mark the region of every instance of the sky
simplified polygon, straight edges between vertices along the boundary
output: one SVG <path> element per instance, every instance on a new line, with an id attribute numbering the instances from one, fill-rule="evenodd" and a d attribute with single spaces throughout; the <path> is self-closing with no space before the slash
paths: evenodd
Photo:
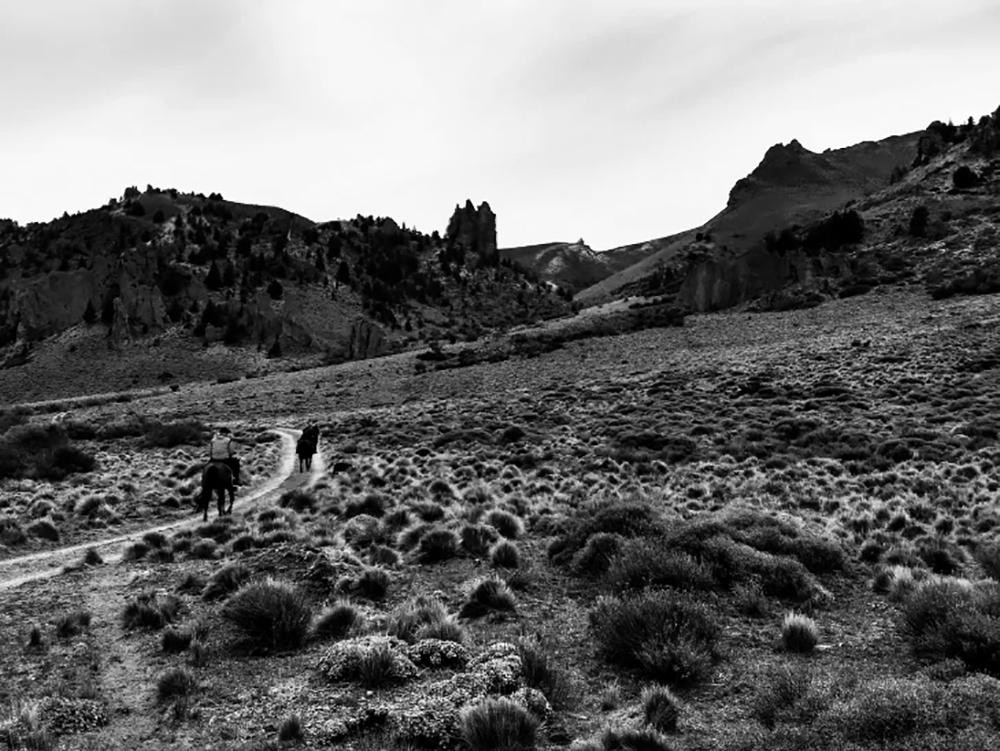
<path id="1" fill-rule="evenodd" d="M 0 0 L 0 216 L 27 223 L 100 206 L 132 184 L 220 194 L 230 200 L 280 206 L 317 221 L 367 214 L 389 216 L 425 231 L 443 230 L 456 203 L 488 201 L 497 215 L 500 247 L 582 239 L 597 250 L 650 239 L 698 226 L 724 208 L 731 186 L 755 168 L 770 145 L 795 139 L 815 152 L 920 129 L 935 119 L 962 121 L 1000 107 L 1000 4 L 992 0 L 658 0 L 87 0 Z"/>

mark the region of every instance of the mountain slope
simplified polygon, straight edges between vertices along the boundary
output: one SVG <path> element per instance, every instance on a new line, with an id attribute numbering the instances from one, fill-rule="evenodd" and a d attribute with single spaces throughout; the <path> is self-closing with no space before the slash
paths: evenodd
<path id="1" fill-rule="evenodd" d="M 580 292 L 577 298 L 583 302 L 593 302 L 638 291 L 649 276 L 657 273 L 662 266 L 685 262 L 714 248 L 726 253 L 740 253 L 756 246 L 766 233 L 791 224 L 804 224 L 888 184 L 892 175 L 912 162 L 916 154 L 921 133 L 917 132 L 821 153 L 810 152 L 794 140 L 787 145 L 778 144 L 770 148 L 754 171 L 734 185 L 725 209 L 700 227 L 649 243 L 651 252 L 636 264 Z"/>
<path id="2" fill-rule="evenodd" d="M 630 246 L 597 253 L 584 243 L 579 241 L 575 243 L 558 242 L 499 249 L 502 257 L 519 266 L 543 281 L 548 281 L 572 292 L 588 287 L 633 264 L 646 255 L 641 246 Z"/>

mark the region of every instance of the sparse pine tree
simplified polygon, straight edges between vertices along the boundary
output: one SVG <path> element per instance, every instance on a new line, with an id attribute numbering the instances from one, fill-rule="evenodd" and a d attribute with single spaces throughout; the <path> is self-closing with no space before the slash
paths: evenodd
<path id="1" fill-rule="evenodd" d="M 213 260 L 206 278 L 205 284 L 208 289 L 213 291 L 221 289 L 223 285 L 223 282 L 221 274 L 215 261 Z"/>

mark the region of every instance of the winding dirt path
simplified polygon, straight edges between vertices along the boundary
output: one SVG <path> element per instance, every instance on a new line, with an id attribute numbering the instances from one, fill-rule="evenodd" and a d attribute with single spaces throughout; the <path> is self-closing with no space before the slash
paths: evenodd
<path id="1" fill-rule="evenodd" d="M 86 569 L 88 577 L 82 584 L 82 605 L 92 616 L 90 630 L 96 643 L 101 645 L 99 680 L 101 693 L 108 701 L 112 710 L 110 723 L 100 730 L 97 742 L 105 748 L 144 748 L 155 742 L 163 729 L 162 707 L 157 705 L 151 686 L 155 685 L 157 668 L 143 651 L 142 642 L 122 634 L 120 620 L 129 573 L 119 565 L 125 547 L 151 531 L 174 531 L 203 524 L 199 512 L 190 518 L 149 527 L 106 539 L 24 556 L 0 562 L 0 591 L 58 575 L 66 565 L 77 563 L 85 549 L 95 548 L 101 555 L 105 564 Z M 238 499 L 234 511 L 245 513 L 274 502 L 286 491 L 314 485 L 325 469 L 321 452 L 314 455 L 311 471 L 298 473 L 294 447 L 300 431 L 283 428 L 275 428 L 283 443 L 280 468 L 273 478 Z M 180 739 L 176 739 L 179 747 L 189 747 Z"/>
<path id="2" fill-rule="evenodd" d="M 114 564 L 120 561 L 126 547 L 151 532 L 172 532 L 202 524 L 202 516 L 194 513 L 191 517 L 131 531 L 125 534 L 7 559 L 0 561 L 0 591 L 9 590 L 29 582 L 58 575 L 67 566 L 77 564 L 86 550 L 95 548 L 106 564 Z M 311 472 L 304 474 L 298 473 L 295 446 L 300 431 L 286 428 L 275 428 L 283 443 L 280 468 L 275 476 L 243 496 L 238 496 L 234 511 L 245 512 L 272 501 L 288 490 L 314 484 L 324 469 L 322 453 L 314 455 Z M 210 519 L 215 514 L 210 510 Z"/>

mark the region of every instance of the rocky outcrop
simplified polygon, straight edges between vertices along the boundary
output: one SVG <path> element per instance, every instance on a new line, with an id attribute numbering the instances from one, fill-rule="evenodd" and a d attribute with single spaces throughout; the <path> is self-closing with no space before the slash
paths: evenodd
<path id="1" fill-rule="evenodd" d="M 471 255 L 484 264 L 494 264 L 499 260 L 496 235 L 496 217 L 485 200 L 477 209 L 468 199 L 464 207 L 457 206 L 449 222 L 446 237 L 449 247 L 460 249 L 467 255 Z"/>
<path id="2" fill-rule="evenodd" d="M 682 281 L 676 297 L 677 304 L 689 310 L 701 312 L 720 310 L 740 304 L 790 285 L 825 287 L 830 277 L 840 273 L 835 259 L 824 253 L 812 255 L 802 252 L 779 254 L 760 247 L 736 256 L 711 258 L 692 267 Z"/>
<path id="3" fill-rule="evenodd" d="M 348 359 L 365 359 L 385 354 L 388 350 L 388 342 L 382 329 L 367 319 L 359 317 L 353 322 L 351 327 L 348 348 Z"/>
<path id="4" fill-rule="evenodd" d="M 35 341 L 64 330 L 82 321 L 89 302 L 94 310 L 99 310 L 101 305 L 101 292 L 93 271 L 82 269 L 74 271 L 55 271 L 30 279 L 16 291 L 10 315 L 19 321 L 17 335 L 28 341 Z"/>

